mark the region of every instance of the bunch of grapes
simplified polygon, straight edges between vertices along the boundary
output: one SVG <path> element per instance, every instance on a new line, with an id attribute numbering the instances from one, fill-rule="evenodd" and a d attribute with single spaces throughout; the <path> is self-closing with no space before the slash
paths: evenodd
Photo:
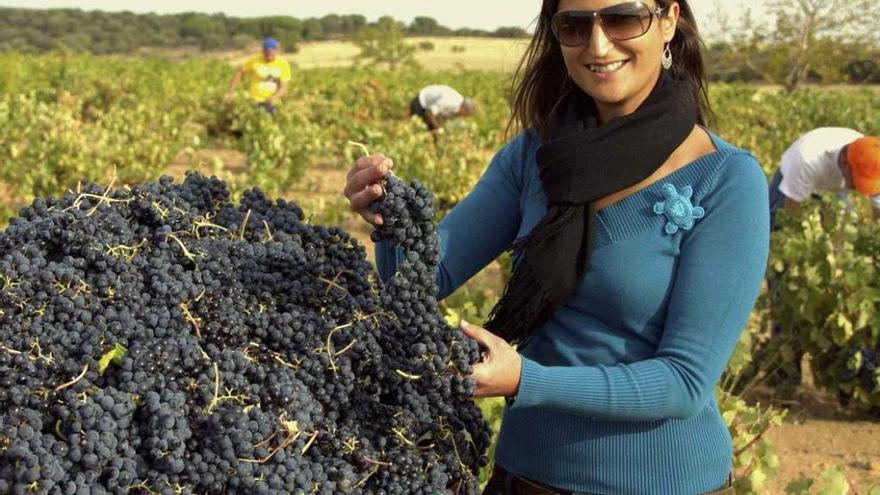
<path id="1" fill-rule="evenodd" d="M 880 393 L 880 348 L 875 348 L 866 347 L 857 350 L 853 349 L 846 354 L 847 358 L 841 364 L 841 370 L 839 375 L 841 382 L 857 383 L 862 388 L 869 393 Z"/>
<path id="2" fill-rule="evenodd" d="M 36 199 L 0 233 L 0 493 L 25 494 L 195 493 L 348 494 L 478 493 L 477 470 L 486 463 L 490 431 L 472 400 L 473 384 L 467 377 L 480 354 L 476 344 L 446 324 L 438 311 L 434 273 L 438 260 L 438 241 L 433 223 L 432 196 L 424 187 L 389 178 L 386 197 L 375 206 L 387 219 L 379 234 L 400 246 L 400 272 L 383 284 L 366 259 L 364 247 L 340 229 L 309 225 L 295 203 L 268 200 L 259 190 L 247 191 L 237 206 L 222 181 L 192 173 L 179 185 L 164 177 L 159 182 L 117 189 L 86 185 L 59 198 Z"/>

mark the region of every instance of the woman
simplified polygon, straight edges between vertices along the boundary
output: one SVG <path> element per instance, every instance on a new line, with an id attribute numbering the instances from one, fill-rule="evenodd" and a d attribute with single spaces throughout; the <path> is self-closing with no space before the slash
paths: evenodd
<path id="1" fill-rule="evenodd" d="M 687 1 L 545 0 L 514 99 L 514 119 L 525 130 L 498 153 L 474 189 L 439 225 L 442 261 L 437 274 L 443 298 L 510 246 L 515 251 L 515 273 L 485 329 L 464 323 L 462 329 L 485 348 L 485 359 L 474 370 L 478 396 L 508 397 L 496 453 L 497 468 L 484 493 L 699 494 L 726 490 L 731 472 L 731 441 L 714 398 L 714 390 L 757 297 L 767 259 L 769 222 L 766 178 L 753 156 L 702 128 L 708 111 L 699 36 Z M 351 170 L 345 192 L 353 209 L 374 225 L 382 222 L 367 206 L 382 194 L 379 182 L 394 164 L 378 155 L 360 160 Z M 379 272 L 386 278 L 395 272 L 396 250 L 385 241 L 376 244 Z"/>

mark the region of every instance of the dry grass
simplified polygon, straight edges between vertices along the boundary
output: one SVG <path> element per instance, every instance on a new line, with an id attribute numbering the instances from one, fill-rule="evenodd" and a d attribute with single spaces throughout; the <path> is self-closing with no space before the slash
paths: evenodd
<path id="1" fill-rule="evenodd" d="M 514 39 L 459 37 L 407 37 L 407 43 L 418 46 L 423 43 L 433 43 L 433 49 L 428 50 L 417 48 L 416 59 L 422 66 L 429 70 L 468 69 L 496 70 L 509 72 L 515 69 L 528 43 L 529 39 Z M 300 43 L 298 53 L 284 55 L 294 66 L 301 69 L 331 67 L 344 67 L 351 66 L 355 63 L 359 50 L 352 42 L 341 40 Z M 256 48 L 250 51 L 227 52 L 218 57 L 235 64 L 241 63 L 253 53 L 258 53 Z"/>

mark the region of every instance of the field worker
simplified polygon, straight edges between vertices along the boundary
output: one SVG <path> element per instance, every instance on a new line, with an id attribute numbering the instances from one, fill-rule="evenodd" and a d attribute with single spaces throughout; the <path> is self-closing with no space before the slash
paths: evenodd
<path id="1" fill-rule="evenodd" d="M 689 495 L 731 492 L 732 441 L 716 401 L 715 390 L 758 297 L 766 269 L 770 237 L 767 177 L 753 155 L 705 128 L 709 107 L 701 41 L 689 0 L 543 0 L 534 35 L 523 59 L 512 101 L 512 125 L 521 132 L 497 153 L 473 189 L 439 222 L 438 300 L 446 297 L 507 250 L 513 250 L 514 272 L 488 322 L 480 326 L 463 322 L 460 329 L 483 346 L 483 359 L 472 372 L 477 396 L 507 398 L 495 453 L 495 468 L 483 494 L 646 494 Z M 391 158 L 374 155 L 359 159 L 349 170 L 344 192 L 353 210 L 375 226 L 384 222 L 369 206 L 383 195 L 382 179 L 394 167 Z M 377 270 L 385 281 L 395 276 L 400 261 L 409 259 L 391 240 L 374 231 Z"/>
<path id="2" fill-rule="evenodd" d="M 855 190 L 869 197 L 875 219 L 880 218 L 880 136 L 867 137 L 855 130 L 835 127 L 826 127 L 813 130 L 803 135 L 784 152 L 779 169 L 770 183 L 769 198 L 772 218 L 778 209 L 796 210 L 802 202 L 814 195 L 833 192 L 845 199 L 849 192 Z"/>
<path id="3" fill-rule="evenodd" d="M 471 116 L 476 112 L 476 104 L 472 99 L 466 98 L 450 86 L 444 85 L 431 85 L 423 88 L 411 102 L 408 117 L 419 116 L 424 122 L 430 132 L 435 133 L 439 131 L 445 121 L 453 118 Z"/>
<path id="4" fill-rule="evenodd" d="M 226 95 L 226 99 L 231 99 L 243 76 L 247 76 L 248 91 L 249 97 L 270 114 L 275 112 L 276 104 L 286 95 L 291 77 L 291 68 L 287 61 L 278 56 L 279 48 L 279 42 L 272 38 L 266 38 L 263 42 L 262 53 L 247 60 L 234 74 L 230 82 Z"/>

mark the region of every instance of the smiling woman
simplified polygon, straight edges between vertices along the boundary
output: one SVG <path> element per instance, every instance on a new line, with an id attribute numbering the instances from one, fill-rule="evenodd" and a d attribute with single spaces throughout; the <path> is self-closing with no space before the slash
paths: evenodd
<path id="1" fill-rule="evenodd" d="M 658 45 L 667 44 L 672 40 L 678 15 L 679 4 L 674 3 L 668 8 L 659 7 L 652 10 L 642 2 L 629 2 L 609 6 L 585 16 L 583 11 L 560 11 L 553 18 L 557 27 L 556 34 L 562 46 L 562 54 L 571 79 L 581 88 L 591 95 L 599 108 L 600 121 L 632 113 L 652 90 L 662 61 L 655 55 Z M 657 29 L 650 29 L 656 16 L 658 20 Z M 561 4 L 574 6 L 578 2 L 568 1 Z M 601 29 L 593 29 L 596 22 Z"/>
<path id="2" fill-rule="evenodd" d="M 689 81 L 698 107 L 698 122 L 704 126 L 710 117 L 705 70 L 701 53 L 702 43 L 696 27 L 696 20 L 688 2 L 657 2 L 653 11 L 645 2 L 581 2 L 569 0 L 544 1 L 535 35 L 519 69 L 522 79 L 514 95 L 514 117 L 511 122 L 525 129 L 533 129 L 546 137 L 551 112 L 561 98 L 578 86 L 584 89 L 597 86 L 601 78 L 587 76 L 588 65 L 627 60 L 634 62 L 630 72 L 617 74 L 618 80 L 626 78 L 626 83 L 611 89 L 625 95 L 629 91 L 641 91 L 643 100 L 651 89 L 665 57 L 675 62 L 668 68 L 673 79 Z M 607 10 L 603 13 L 595 11 L 577 11 L 577 5 L 585 3 L 603 4 Z M 597 36 L 600 30 L 591 29 L 594 23 L 601 27 L 602 36 Z M 557 42 L 555 36 L 561 35 L 564 42 Z"/>
<path id="3" fill-rule="evenodd" d="M 443 299 L 508 248 L 514 252 L 514 273 L 485 327 L 462 323 L 462 330 L 484 347 L 484 358 L 473 371 L 477 396 L 505 396 L 507 401 L 496 451 L 496 468 L 486 488 L 485 495 L 586 493 L 595 495 L 640 494 L 692 495 L 730 492 L 732 445 L 713 392 L 754 305 L 765 270 L 769 244 L 769 211 L 766 177 L 752 154 L 731 145 L 704 127 L 709 113 L 700 41 L 687 1 L 545 0 L 532 43 L 521 66 L 511 125 L 523 131 L 497 154 L 478 184 L 438 225 L 441 259 L 436 276 Z M 353 208 L 370 223 L 382 224 L 368 206 L 383 193 L 379 183 L 394 163 L 378 154 L 358 161 L 351 169 L 345 191 Z M 396 244 L 380 237 L 376 244 L 376 262 L 383 279 L 394 277 L 401 254 Z"/>

